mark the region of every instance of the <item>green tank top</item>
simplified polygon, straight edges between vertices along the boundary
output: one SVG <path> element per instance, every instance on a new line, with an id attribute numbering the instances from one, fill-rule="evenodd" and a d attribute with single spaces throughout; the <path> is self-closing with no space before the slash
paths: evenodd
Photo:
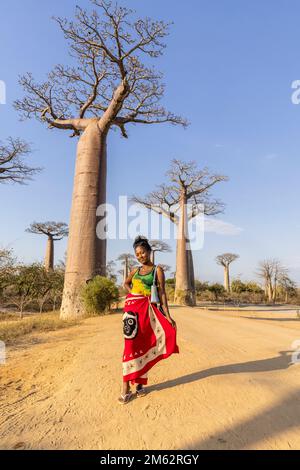
<path id="1" fill-rule="evenodd" d="M 141 275 L 139 272 L 140 268 L 138 268 L 138 269 L 133 276 L 132 281 L 132 287 L 131 291 L 133 294 L 150 295 L 151 295 L 151 286 L 153 285 L 154 273 L 155 265 L 154 265 L 151 271 L 145 275 Z"/>

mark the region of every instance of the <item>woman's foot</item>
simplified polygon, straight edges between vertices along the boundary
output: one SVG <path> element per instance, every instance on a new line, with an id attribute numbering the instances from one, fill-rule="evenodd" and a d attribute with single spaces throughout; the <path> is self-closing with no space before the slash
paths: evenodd
<path id="1" fill-rule="evenodd" d="M 136 396 L 139 397 L 145 396 L 146 394 L 147 393 L 142 384 L 139 384 L 136 388 Z"/>
<path id="2" fill-rule="evenodd" d="M 126 392 L 128 393 L 123 394 L 118 398 L 118 402 L 121 404 L 126 404 L 132 399 L 133 395 L 134 394 L 130 391 Z"/>

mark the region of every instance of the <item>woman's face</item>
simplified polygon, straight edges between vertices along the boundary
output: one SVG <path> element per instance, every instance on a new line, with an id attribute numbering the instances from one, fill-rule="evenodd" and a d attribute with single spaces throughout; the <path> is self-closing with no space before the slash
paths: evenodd
<path id="1" fill-rule="evenodd" d="M 145 248 L 141 246 L 138 246 L 135 250 L 135 254 L 138 261 L 142 264 L 146 264 L 150 259 L 150 251 L 149 251 Z"/>

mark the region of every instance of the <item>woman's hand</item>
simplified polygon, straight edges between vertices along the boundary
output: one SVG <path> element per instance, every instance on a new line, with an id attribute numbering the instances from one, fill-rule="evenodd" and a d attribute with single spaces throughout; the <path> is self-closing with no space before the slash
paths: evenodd
<path id="1" fill-rule="evenodd" d="M 167 317 L 167 320 L 171 323 L 172 327 L 177 328 L 177 326 L 175 320 L 170 317 Z"/>

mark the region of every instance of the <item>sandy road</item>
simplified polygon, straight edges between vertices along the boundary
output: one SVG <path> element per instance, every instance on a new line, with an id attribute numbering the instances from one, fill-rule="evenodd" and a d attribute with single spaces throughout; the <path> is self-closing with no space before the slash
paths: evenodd
<path id="1" fill-rule="evenodd" d="M 7 449 L 262 449 L 300 449 L 300 364 L 291 364 L 292 342 L 300 338 L 300 322 L 294 314 L 254 312 L 213 312 L 193 308 L 173 307 L 171 312 L 177 323 L 180 353 L 158 363 L 149 373 L 149 392 L 146 397 L 135 399 L 126 406 L 118 405 L 117 398 L 121 389 L 121 361 L 123 346 L 120 314 L 88 319 L 78 326 L 57 331 L 29 336 L 19 344 L 8 349 L 7 364 L 0 367 L 0 449 Z"/>

